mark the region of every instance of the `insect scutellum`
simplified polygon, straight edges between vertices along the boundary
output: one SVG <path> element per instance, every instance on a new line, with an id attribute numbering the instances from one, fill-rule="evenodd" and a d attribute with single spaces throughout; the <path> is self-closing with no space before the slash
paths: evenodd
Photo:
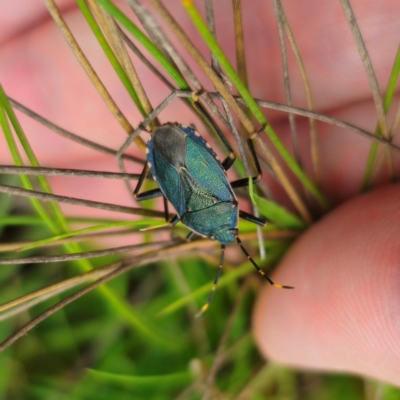
<path id="1" fill-rule="evenodd" d="M 137 185 L 134 191 L 134 197 L 139 201 L 164 196 L 165 216 L 168 226 L 173 226 L 180 221 L 191 230 L 186 240 L 191 240 L 196 234 L 221 242 L 221 251 L 219 268 L 206 303 L 197 314 L 201 314 L 209 307 L 218 283 L 224 261 L 225 245 L 236 241 L 242 251 L 261 275 L 272 285 L 278 288 L 292 289 L 294 287 L 276 284 L 260 269 L 244 247 L 238 235 L 238 217 L 262 226 L 266 226 L 266 221 L 239 209 L 239 205 L 233 189 L 249 185 L 249 177 L 229 182 L 227 178 L 226 172 L 233 164 L 236 158 L 235 153 L 222 132 L 198 99 L 197 96 L 193 96 L 195 106 L 213 128 L 229 154 L 222 162 L 211 147 L 195 129 L 176 123 L 167 123 L 154 130 L 147 144 L 147 160 Z M 256 184 L 261 179 L 262 173 L 251 138 L 247 142 L 258 174 L 250 179 Z M 150 170 L 158 188 L 141 193 L 139 192 Z M 167 201 L 171 202 L 177 214 L 170 220 Z"/>

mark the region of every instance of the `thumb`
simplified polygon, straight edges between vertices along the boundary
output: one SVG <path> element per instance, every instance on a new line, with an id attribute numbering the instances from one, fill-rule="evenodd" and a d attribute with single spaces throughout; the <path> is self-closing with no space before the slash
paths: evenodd
<path id="1" fill-rule="evenodd" d="M 316 224 L 297 241 L 282 262 L 274 280 L 295 286 L 295 290 L 286 292 L 266 287 L 259 297 L 254 314 L 254 326 L 256 339 L 262 352 L 273 360 L 293 366 L 335 371 L 345 371 L 365 375 L 400 385 L 400 185 L 392 185 L 355 198 L 340 206 Z"/>

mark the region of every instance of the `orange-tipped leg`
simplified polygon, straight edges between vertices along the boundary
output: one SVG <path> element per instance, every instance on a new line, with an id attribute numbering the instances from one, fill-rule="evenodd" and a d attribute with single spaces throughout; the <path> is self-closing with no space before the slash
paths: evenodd
<path id="1" fill-rule="evenodd" d="M 247 251 L 244 247 L 241 241 L 237 235 L 236 240 L 243 252 L 257 270 L 261 276 L 262 276 L 273 286 L 279 289 L 294 289 L 294 287 L 274 283 L 259 267 L 251 257 Z"/>
<path id="2" fill-rule="evenodd" d="M 221 274 L 224 261 L 225 244 L 221 244 L 221 252 L 219 268 L 213 284 L 212 287 L 211 291 L 207 300 L 207 303 L 202 306 L 200 310 L 196 315 L 196 317 L 198 317 L 204 313 L 208 308 L 212 300 Z"/>

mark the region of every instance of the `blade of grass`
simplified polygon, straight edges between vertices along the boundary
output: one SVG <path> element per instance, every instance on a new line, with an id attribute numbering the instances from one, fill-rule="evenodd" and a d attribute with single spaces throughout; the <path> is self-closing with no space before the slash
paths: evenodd
<path id="1" fill-rule="evenodd" d="M 77 3 L 81 11 L 92 31 L 97 40 L 118 76 L 137 107 L 144 118 L 147 114 L 130 79 L 128 77 L 125 71 L 105 37 L 88 6 L 86 4 L 84 0 L 76 0 Z"/>
<path id="2" fill-rule="evenodd" d="M 246 87 L 248 87 L 248 81 L 245 50 L 244 37 L 242 19 L 241 4 L 241 0 L 232 0 L 234 18 L 234 22 L 236 51 L 236 60 L 238 75 L 241 80 Z"/>
<path id="3" fill-rule="evenodd" d="M 379 137 L 363 129 L 351 124 L 341 120 L 322 114 L 307 110 L 294 107 L 290 107 L 286 105 L 278 103 L 268 101 L 264 100 L 256 100 L 257 104 L 263 107 L 273 109 L 278 111 L 287 112 L 291 112 L 295 114 L 307 117 L 340 127 L 344 129 L 348 129 L 364 137 L 373 142 L 376 142 L 396 151 L 396 152 L 400 152 L 400 147 L 397 145 L 381 137 Z M 239 97 L 235 97 L 235 100 L 240 103 L 242 103 L 245 101 Z M 212 93 L 212 97 L 219 97 L 219 94 L 216 93 Z"/>
<path id="4" fill-rule="evenodd" d="M 258 121 L 262 125 L 266 125 L 264 130 L 271 141 L 283 159 L 291 170 L 297 177 L 303 185 L 318 201 L 324 208 L 329 208 L 331 204 L 305 173 L 298 165 L 290 154 L 266 119 L 261 110 L 245 86 L 240 80 L 234 69 L 218 44 L 208 29 L 199 12 L 190 0 L 181 0 L 198 31 L 210 49 L 216 56 L 220 64 L 223 68 Z"/>
<path id="5" fill-rule="evenodd" d="M 130 229 L 118 229 L 110 232 L 106 231 L 102 231 L 97 233 L 86 234 L 62 239 L 60 239 L 56 242 L 50 242 L 42 246 L 45 247 L 59 247 L 61 244 L 73 242 L 78 242 L 81 244 L 85 241 L 90 241 L 92 244 L 94 240 L 105 238 L 109 239 L 113 237 L 119 236 L 118 237 L 135 234 L 143 235 L 142 231 L 134 231 Z M 20 241 L 16 242 L 0 243 L 0 252 L 11 252 L 16 250 L 24 246 L 30 245 L 34 241 Z M 161 228 L 156 227 L 158 231 L 166 231 L 170 229 L 169 227 Z M 183 231 L 183 228 L 177 227 L 173 229 L 177 232 Z M 281 233 L 278 238 L 282 238 L 284 231 L 278 231 Z"/>
<path id="6" fill-rule="evenodd" d="M 307 75 L 305 66 L 293 34 L 283 8 L 281 1 L 279 1 L 280 15 L 287 38 L 290 44 L 298 66 L 301 76 L 305 91 L 308 109 L 311 111 L 314 109 L 310 83 Z M 311 159 L 314 176 L 317 186 L 321 181 L 321 173 L 320 156 L 318 148 L 316 126 L 315 120 L 311 117 L 309 118 L 310 132 L 310 137 Z"/>
<path id="7" fill-rule="evenodd" d="M 16 252 L 20 252 L 39 247 L 49 243 L 57 241 L 66 238 L 84 234 L 87 233 L 103 230 L 119 227 L 139 227 L 156 226 L 160 224 L 160 221 L 148 220 L 142 220 L 138 221 L 133 221 L 115 222 L 84 228 L 77 230 L 71 231 L 44 239 L 34 242 L 26 246 L 21 247 L 15 250 Z"/>
<path id="8" fill-rule="evenodd" d="M 153 110 L 152 106 L 143 86 L 132 60 L 130 58 L 123 39 L 122 31 L 118 26 L 110 14 L 102 7 L 97 4 L 94 0 L 90 0 L 90 5 L 96 14 L 100 14 L 98 18 L 102 18 L 104 26 L 108 28 L 108 33 L 107 35 L 112 46 L 115 50 L 117 56 L 135 90 L 146 114 L 146 115 L 150 114 Z M 159 121 L 156 119 L 152 126 L 154 128 L 160 125 Z"/>
<path id="9" fill-rule="evenodd" d="M 295 215 L 286 210 L 285 208 L 276 203 L 261 197 L 257 196 L 254 192 L 254 187 L 253 183 L 251 179 L 249 179 L 249 192 L 252 202 L 257 205 L 261 214 L 265 216 L 268 220 L 272 222 L 279 227 L 285 229 L 289 229 L 304 230 L 307 228 L 307 224 L 305 222 Z"/>
<path id="10" fill-rule="evenodd" d="M 360 57 L 363 63 L 369 82 L 373 98 L 378 119 L 378 122 L 382 136 L 389 141 L 389 134 L 386 121 L 386 114 L 384 108 L 384 106 L 380 92 L 379 86 L 371 60 L 356 19 L 351 6 L 349 0 L 340 0 L 341 5 L 349 26 L 352 33 L 358 49 Z M 387 160 L 388 172 L 390 180 L 394 180 L 394 162 L 392 153 L 386 149 L 385 155 Z"/>
<path id="11" fill-rule="evenodd" d="M 93 177 L 109 179 L 139 179 L 140 174 L 126 174 L 110 172 L 100 171 L 95 171 L 72 169 L 49 168 L 37 167 L 27 167 L 7 165 L 0 165 L 0 174 L 15 174 L 32 175 L 55 176 L 64 176 L 87 177 Z"/>
<path id="12" fill-rule="evenodd" d="M 353 35 L 362 61 L 369 81 L 378 117 L 380 129 L 383 137 L 389 139 L 383 103 L 380 93 L 379 86 L 370 58 L 354 14 L 351 6 L 349 0 L 340 0 L 343 10 L 351 31 Z"/>
<path id="13" fill-rule="evenodd" d="M 117 24 L 117 28 L 119 33 L 126 44 L 130 49 L 137 57 L 155 76 L 168 88 L 172 91 L 175 88 L 169 81 L 144 55 L 139 49 L 130 39 L 121 28 Z"/>
<path id="14" fill-rule="evenodd" d="M 94 208 L 135 215 L 150 216 L 157 218 L 164 218 L 165 216 L 164 212 L 162 212 L 138 208 L 123 206 L 112 204 L 79 199 L 71 197 L 62 196 L 30 190 L 28 190 L 13 186 L 0 184 L 0 192 L 26 197 L 34 199 L 38 199 L 45 202 L 52 201 L 69 204 Z"/>
<path id="15" fill-rule="evenodd" d="M 28 215 L 11 215 L 0 218 L 0 226 L 5 226 L 9 225 L 12 226 L 35 225 L 39 226 L 44 224 L 43 220 L 36 216 Z M 113 219 L 99 218 L 93 218 L 77 217 L 69 216 L 66 220 L 70 223 L 90 223 L 105 224 L 115 222 L 121 222 Z"/>
<path id="16" fill-rule="evenodd" d="M 286 46 L 285 39 L 283 31 L 283 20 L 281 14 L 284 12 L 280 6 L 280 0 L 273 0 L 273 5 L 278 32 L 280 44 L 282 64 L 284 83 L 286 102 L 290 107 L 292 104 L 292 99 L 291 92 L 290 79 L 287 56 Z M 294 115 L 293 113 L 289 113 L 288 115 L 291 137 L 292 144 L 295 157 L 296 161 L 301 168 L 302 166 L 301 157 L 299 144 Z"/>
<path id="17" fill-rule="evenodd" d="M 385 115 L 389 109 L 393 99 L 394 93 L 395 95 L 396 86 L 400 71 L 400 46 L 399 44 L 395 58 L 386 91 L 383 103 L 384 111 Z M 361 192 L 367 191 L 370 186 L 374 164 L 379 146 L 378 142 L 372 143 L 367 162 L 361 187 Z M 375 130 L 375 135 L 380 138 L 382 135 L 381 129 L 378 123 Z"/>
<path id="18" fill-rule="evenodd" d="M 22 159 L 13 137 L 12 132 L 7 119 L 5 104 L 4 93 L 2 86 L 0 84 L 0 123 L 13 159 L 15 164 L 18 166 L 24 166 Z M 31 198 L 30 201 L 34 208 L 38 214 L 46 223 L 50 227 L 52 231 L 56 232 L 57 228 L 53 220 L 39 200 Z M 20 178 L 23 186 L 29 190 L 33 190 L 33 185 L 27 176 L 21 174 Z"/>
<path id="19" fill-rule="evenodd" d="M 99 5 L 100 4 L 113 16 L 137 39 L 139 43 L 145 47 L 146 49 L 172 78 L 180 89 L 184 90 L 188 90 L 189 88 L 185 80 L 180 73 L 170 61 L 164 55 L 141 31 L 121 10 L 108 0 L 98 0 Z"/>
<path id="20" fill-rule="evenodd" d="M 46 5 L 51 15 L 80 64 L 111 112 L 124 130 L 129 134 L 133 131 L 133 128 L 127 119 L 117 105 L 96 73 L 94 69 L 80 47 L 68 26 L 65 22 L 59 9 L 53 0 L 45 0 Z M 146 147 L 144 141 L 139 137 L 134 139 L 139 148 L 144 152 Z"/>
<path id="21" fill-rule="evenodd" d="M 211 32 L 215 37 L 216 35 L 215 22 L 213 8 L 212 0 L 204 0 L 205 9 L 207 24 Z M 213 69 L 219 74 L 221 72 L 216 58 L 211 52 L 211 64 Z"/>
<path id="22" fill-rule="evenodd" d="M 93 258 L 114 255 L 139 249 L 150 249 L 154 251 L 161 245 L 165 245 L 165 241 L 154 242 L 123 246 L 119 247 L 109 248 L 102 250 L 89 251 L 57 255 L 45 256 L 36 256 L 16 258 L 0 258 L 0 265 L 27 264 L 39 264 L 61 262 L 76 260 L 84 260 L 88 261 L 89 258 Z"/>
<path id="23" fill-rule="evenodd" d="M 5 320 L 8 316 L 5 311 L 12 309 L 13 315 L 24 311 L 45 300 L 58 294 L 60 294 L 74 287 L 91 280 L 102 277 L 116 268 L 116 265 L 112 265 L 92 270 L 74 277 L 43 288 L 0 305 L 0 320 Z"/>
<path id="24" fill-rule="evenodd" d="M 239 78 L 248 89 L 248 77 L 246 61 L 246 56 L 244 38 L 242 15 L 242 5 L 241 0 L 232 0 L 234 22 L 235 36 L 236 64 Z M 243 142 L 242 137 L 236 137 L 235 128 L 232 131 L 236 139 L 247 176 L 250 176 L 249 167 L 246 154 L 243 149 Z M 213 17 L 211 0 L 206 1 L 207 8 L 211 9 L 210 17 L 207 12 L 207 24 L 211 33 L 216 37 L 214 26 L 214 19 Z M 261 226 L 256 226 L 259 244 L 259 250 L 261 259 L 265 259 L 265 254 Z M 225 76 L 219 67 L 219 65 L 215 55 L 212 55 L 212 62 L 218 69 L 219 74 L 222 80 Z M 222 103 L 229 122 L 233 121 L 230 113 L 229 108 L 224 99 Z M 260 215 L 256 205 L 254 203 L 252 213 L 257 217 Z M 245 107 L 244 110 L 248 118 L 251 118 L 251 111 Z"/>
<path id="25" fill-rule="evenodd" d="M 68 131 L 53 123 L 31 110 L 9 97 L 9 100 L 12 106 L 49 129 L 63 137 L 73 141 L 81 145 L 95 150 L 102 153 L 115 156 L 118 152 L 108 147 L 103 146 L 95 142 L 86 139 L 80 136 Z M 143 160 L 133 156 L 127 154 L 123 154 L 122 158 L 130 161 L 138 163 L 143 164 Z"/>
<path id="26" fill-rule="evenodd" d="M 154 387 L 156 385 L 157 387 L 164 388 L 179 386 L 190 383 L 193 379 L 193 374 L 189 371 L 180 372 L 163 375 L 144 376 L 132 375 L 128 375 L 113 373 L 91 369 L 87 369 L 88 375 L 104 383 L 112 384 L 121 383 L 132 385 L 136 388 Z"/>

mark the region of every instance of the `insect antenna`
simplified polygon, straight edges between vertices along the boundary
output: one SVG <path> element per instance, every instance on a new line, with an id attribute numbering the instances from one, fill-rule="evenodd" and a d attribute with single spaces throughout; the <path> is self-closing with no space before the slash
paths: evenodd
<path id="1" fill-rule="evenodd" d="M 274 283 L 265 273 L 255 262 L 244 247 L 239 237 L 237 236 L 236 235 L 236 240 L 241 249 L 246 256 L 257 270 L 261 276 L 262 276 L 273 286 L 280 289 L 294 289 L 294 287 Z"/>
<path id="2" fill-rule="evenodd" d="M 208 308 L 213 298 L 219 279 L 221 274 L 224 261 L 225 245 L 221 243 L 221 251 L 219 267 L 218 271 L 213 284 L 212 287 L 211 291 L 208 297 L 206 304 L 203 305 L 200 310 L 196 315 L 196 317 L 198 317 L 205 312 Z"/>

